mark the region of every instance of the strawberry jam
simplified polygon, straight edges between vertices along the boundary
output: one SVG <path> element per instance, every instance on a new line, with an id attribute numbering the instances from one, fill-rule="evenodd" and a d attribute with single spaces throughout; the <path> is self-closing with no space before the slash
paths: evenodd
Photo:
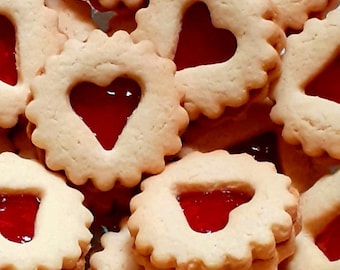
<path id="1" fill-rule="evenodd" d="M 276 134 L 272 132 L 268 132 L 259 135 L 241 143 L 231 147 L 225 150 L 231 153 L 241 153 L 245 152 L 251 155 L 258 161 L 267 161 L 271 162 L 275 164 L 276 168 L 279 172 L 282 171 L 280 167 L 279 157 L 277 145 L 277 141 Z"/>
<path id="2" fill-rule="evenodd" d="M 16 40 L 15 37 L 15 29 L 13 25 L 8 18 L 0 15 L 0 26 L 1 24 L 0 31 L 0 80 L 8 84 L 14 86 L 17 82 L 17 75 L 15 55 Z"/>
<path id="3" fill-rule="evenodd" d="M 177 198 L 180 204 L 186 218 L 190 226 L 194 231 L 202 233 L 208 233 L 217 231 L 222 229 L 227 225 L 229 218 L 229 213 L 238 206 L 251 200 L 252 196 L 242 192 L 231 190 L 216 190 L 209 192 L 188 192 L 180 194 Z"/>
<path id="4" fill-rule="evenodd" d="M 306 86 L 305 92 L 307 95 L 316 96 L 336 102 L 340 104 L 340 55 L 333 60 L 330 64 L 326 66 L 327 67 Z"/>
<path id="5" fill-rule="evenodd" d="M 216 28 L 212 25 L 210 14 L 207 6 L 202 2 L 198 2 L 188 8 L 188 9 L 184 15 L 182 22 L 182 29 L 180 33 L 175 56 L 174 61 L 176 63 L 178 71 L 179 70 L 190 67 L 224 62 L 233 56 L 237 47 L 237 42 L 235 37 L 229 30 Z"/>
<path id="6" fill-rule="evenodd" d="M 324 230 L 316 237 L 315 242 L 316 244 L 323 253 L 327 256 L 330 261 L 335 261 L 340 259 L 340 215 L 338 215 L 332 222 L 328 224 Z"/>
<path id="7" fill-rule="evenodd" d="M 70 97 L 71 106 L 74 110 L 82 119 L 95 135 L 97 139 L 106 150 L 110 150 L 113 148 L 129 117 L 138 105 L 141 97 L 141 88 L 135 81 L 127 78 L 119 77 L 106 87 L 101 87 L 92 83 L 86 82 L 81 83 L 75 86 L 71 92 Z"/>
<path id="8" fill-rule="evenodd" d="M 36 215 L 39 207 L 40 199 L 33 195 L 23 194 L 14 194 L 10 195 L 2 194 L 0 196 L 0 231 L 3 236 L 7 239 L 14 242 L 21 243 L 25 243 L 31 241 L 34 236 L 34 230 Z"/>

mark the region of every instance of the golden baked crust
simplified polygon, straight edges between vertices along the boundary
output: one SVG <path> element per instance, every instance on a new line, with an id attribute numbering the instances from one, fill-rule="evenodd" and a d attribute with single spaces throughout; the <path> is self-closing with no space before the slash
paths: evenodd
<path id="1" fill-rule="evenodd" d="M 159 57 L 154 51 L 152 44 L 147 41 L 134 44 L 127 32 L 119 31 L 110 37 L 98 30 L 94 30 L 87 41 L 83 43 L 76 40 L 70 40 L 65 45 L 65 50 L 59 55 L 48 59 L 44 73 L 33 81 L 32 86 L 33 99 L 27 107 L 26 112 L 27 117 L 36 127 L 32 134 L 32 142 L 38 147 L 46 151 L 46 165 L 53 170 L 64 170 L 72 183 L 80 185 L 91 179 L 96 187 L 102 190 L 110 190 L 118 180 L 124 185 L 130 187 L 137 185 L 141 179 L 142 173 L 149 173 L 153 174 L 161 172 L 165 165 L 164 156 L 174 154 L 181 149 L 180 131 L 186 127 L 188 120 L 187 114 L 180 104 L 183 95 L 174 88 L 173 76 L 174 70 L 174 65 L 170 60 Z M 137 82 L 141 86 L 142 96 L 137 108 L 133 111 L 112 150 L 105 150 L 88 127 L 73 110 L 70 104 L 69 95 L 73 86 L 82 81 L 88 81 L 102 86 L 107 85 L 118 76 L 127 76 Z"/>

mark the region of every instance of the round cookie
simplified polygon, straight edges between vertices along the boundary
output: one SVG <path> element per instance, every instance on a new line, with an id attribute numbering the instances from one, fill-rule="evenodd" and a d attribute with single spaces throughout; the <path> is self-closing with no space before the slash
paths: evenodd
<path id="1" fill-rule="evenodd" d="M 332 255 L 328 255 L 322 251 L 331 248 L 324 244 L 319 246 L 318 247 L 319 237 L 327 227 L 331 232 L 330 224 L 337 218 L 339 218 L 340 212 L 340 170 L 332 175 L 325 175 L 309 189 L 301 195 L 300 207 L 302 218 L 302 229 L 300 233 L 296 238 L 296 251 L 293 256 L 283 263 L 282 269 L 287 270 L 299 270 L 306 269 L 315 270 L 319 269 L 328 270 L 332 270 L 339 269 L 340 265 L 340 258 L 338 250 L 338 247 L 333 248 Z M 334 257 L 334 249 L 337 250 L 338 257 Z M 333 234 L 338 228 L 338 224 L 334 232 L 333 228 Z M 328 239 L 332 239 L 332 236 L 328 236 Z"/>
<path id="2" fill-rule="evenodd" d="M 93 216 L 82 204 L 84 197 L 80 192 L 67 186 L 64 178 L 60 175 L 52 173 L 46 169 L 43 165 L 33 160 L 25 159 L 18 156 L 13 153 L 8 152 L 0 154 L 0 162 L 1 176 L 0 191 L 7 201 L 12 196 L 32 196 L 38 198 L 39 204 L 34 223 L 34 233 L 31 239 L 23 243 L 12 240 L 10 232 L 6 231 L 6 235 L 3 230 L 0 235 L 0 246 L 2 247 L 0 268 L 23 269 L 83 269 L 84 265 L 84 257 L 89 249 L 92 235 L 88 229 L 93 220 Z M 9 206 L 14 207 L 13 203 L 3 210 L 10 211 Z M 17 212 L 16 215 L 27 215 L 27 212 L 23 213 Z M 3 197 L 1 203 L 5 203 Z M 2 230 L 6 227 L 2 224 Z M 10 227 L 9 223 L 5 223 Z"/>
<path id="3" fill-rule="evenodd" d="M 251 269 L 256 267 L 257 263 L 267 265 L 268 269 L 275 269 L 279 262 L 294 252 L 294 235 L 299 232 L 299 222 L 297 213 L 298 199 L 298 193 L 291 185 L 290 178 L 277 173 L 273 164 L 266 162 L 257 162 L 250 155 L 244 154 L 232 155 L 222 149 L 207 153 L 192 152 L 182 159 L 168 165 L 161 174 L 144 179 L 141 185 L 142 192 L 133 197 L 130 204 L 132 214 L 127 222 L 131 234 L 134 239 L 134 247 L 137 254 L 156 268 L 165 269 L 192 269 L 196 268 L 213 269 Z M 218 228 L 211 229 L 211 219 L 222 216 L 213 206 L 207 209 L 216 215 L 202 220 L 203 225 L 192 224 L 185 213 L 186 209 L 181 202 L 182 195 L 192 192 L 207 194 L 215 191 L 242 193 L 248 200 L 230 211 L 227 224 L 219 224 Z M 198 214 L 193 210 L 193 220 L 201 220 Z M 285 246 L 281 251 L 276 246 Z M 232 197 L 229 202 L 237 200 Z"/>
<path id="4" fill-rule="evenodd" d="M 159 57 L 155 52 L 151 43 L 147 41 L 134 44 L 128 34 L 120 30 L 110 37 L 99 30 L 94 30 L 87 41 L 83 43 L 76 40 L 70 40 L 65 45 L 65 50 L 59 55 L 48 59 L 44 73 L 32 82 L 33 100 L 27 105 L 26 116 L 36 127 L 32 133 L 31 139 L 34 145 L 46 151 L 46 165 L 53 170 L 64 170 L 72 184 L 81 185 L 91 179 L 96 187 L 102 190 L 108 190 L 112 188 L 117 180 L 125 186 L 131 187 L 138 184 L 143 173 L 155 174 L 160 172 L 164 169 L 165 163 L 164 156 L 172 155 L 179 151 L 181 147 L 180 133 L 186 126 L 188 122 L 187 114 L 180 104 L 183 94 L 174 88 L 174 65 L 172 61 Z M 140 100 L 130 116 L 124 118 L 126 122 L 122 130 L 117 133 L 117 140 L 113 142 L 111 137 L 107 138 L 110 129 L 115 130 L 118 120 L 114 119 L 112 124 L 96 118 L 91 122 L 93 113 L 99 111 L 102 104 L 92 111 L 88 111 L 87 106 L 82 107 L 84 88 L 79 88 L 79 110 L 85 109 L 90 113 L 86 117 L 71 106 L 70 95 L 75 91 L 74 87 L 84 82 L 89 82 L 104 88 L 105 92 L 105 98 L 119 94 L 112 89 L 105 89 L 115 78 L 125 78 L 130 79 L 137 83 L 141 89 Z M 100 130 L 93 130 L 83 121 L 93 124 L 103 123 Z M 99 133 L 109 141 L 106 145 L 99 141 Z M 133 94 L 129 89 L 124 96 L 128 98 Z M 87 102 L 93 103 L 95 97 Z"/>
<path id="5" fill-rule="evenodd" d="M 288 143 L 295 144 L 301 144 L 305 153 L 311 156 L 318 156 L 326 152 L 332 157 L 338 159 L 340 158 L 340 124 L 337 117 L 340 113 L 340 107 L 338 102 L 317 96 L 313 95 L 307 95 L 305 91 L 309 83 L 331 62 L 340 55 L 340 12 L 340 7 L 329 12 L 326 18 L 322 20 L 316 19 L 311 19 L 306 22 L 304 29 L 301 33 L 288 36 L 286 50 L 282 60 L 282 73 L 278 80 L 273 86 L 270 96 L 275 102 L 270 115 L 273 121 L 278 124 L 283 126 L 283 137 Z M 320 89 L 321 92 L 326 90 Z"/>
<path id="6" fill-rule="evenodd" d="M 278 74 L 280 61 L 279 53 L 284 45 L 285 39 L 283 31 L 272 21 L 268 19 L 271 15 L 272 10 L 270 1 L 227 1 L 207 0 L 199 2 L 192 0 L 180 1 L 158 0 L 151 0 L 146 8 L 139 9 L 136 14 L 137 28 L 131 34 L 135 41 L 146 40 L 151 40 L 155 45 L 159 54 L 164 57 L 174 59 L 176 52 L 182 25 L 182 20 L 189 7 L 199 4 L 207 7 L 210 13 L 212 23 L 214 27 L 230 31 L 236 39 L 237 47 L 230 59 L 217 63 L 199 65 L 178 70 L 175 75 L 176 87 L 185 92 L 184 106 L 188 112 L 191 119 L 196 119 L 200 113 L 213 119 L 219 117 L 226 107 L 238 107 L 247 103 L 251 95 L 263 97 L 267 91 L 267 83 Z M 201 45 L 189 43 L 193 50 Z M 195 32 L 198 29 L 191 29 Z"/>
<path id="7" fill-rule="evenodd" d="M 23 113 L 30 94 L 29 84 L 36 75 L 41 72 L 46 58 L 51 55 L 57 54 L 65 40 L 65 36 L 58 32 L 58 25 L 57 14 L 52 10 L 46 7 L 43 0 L 29 0 L 25 1 L 17 0 L 5 0 L 0 2 L 0 17 L 8 19 L 9 23 L 2 21 L 2 27 L 10 27 L 7 29 L 2 29 L 2 35 L 14 36 L 14 51 L 7 51 L 8 54 L 16 55 L 10 64 L 14 66 L 13 74 L 10 75 L 12 81 L 8 83 L 0 80 L 0 127 L 7 128 L 13 127 L 16 123 L 19 115 Z M 9 64 L 2 59 L 6 65 L 6 72 L 11 69 Z"/>

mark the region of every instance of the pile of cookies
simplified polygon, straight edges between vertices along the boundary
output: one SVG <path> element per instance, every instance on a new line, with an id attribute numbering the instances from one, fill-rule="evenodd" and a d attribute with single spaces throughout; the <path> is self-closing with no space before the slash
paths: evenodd
<path id="1" fill-rule="evenodd" d="M 340 223 L 340 80 L 340 2 L 336 0 L 226 0 L 187 0 L 183 1 L 163 0 L 0 0 L 0 166 L 2 174 L 0 180 L 0 269 L 25 269 L 156 270 L 160 269 L 243 270 L 260 270 L 340 269 L 340 261 L 338 228 Z"/>

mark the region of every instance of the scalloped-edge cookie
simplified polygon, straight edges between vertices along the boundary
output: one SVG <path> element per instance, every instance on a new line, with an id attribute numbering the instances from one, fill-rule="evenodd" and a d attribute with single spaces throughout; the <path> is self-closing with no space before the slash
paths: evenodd
<path id="1" fill-rule="evenodd" d="M 309 19 L 312 13 L 316 14 L 317 13 L 322 13 L 327 8 L 330 1 L 324 0 L 297 0 L 299 1 L 293 0 L 272 0 L 274 7 L 275 13 L 274 11 L 274 16 L 273 20 L 285 30 L 292 29 L 298 30 L 303 28 L 304 23 Z"/>
<path id="2" fill-rule="evenodd" d="M 82 204 L 84 197 L 80 192 L 66 185 L 66 181 L 61 175 L 50 172 L 41 164 L 36 161 L 22 158 L 13 153 L 7 152 L 0 154 L 0 167 L 1 173 L 0 192 L 3 194 L 28 194 L 38 197 L 40 202 L 36 217 L 34 228 L 34 234 L 32 238 L 29 242 L 19 243 L 6 239 L 3 235 L 0 235 L 0 245 L 2 249 L 1 255 L 0 268 L 23 269 L 82 269 L 81 266 L 84 266 L 84 256 L 88 252 L 92 235 L 88 229 L 93 220 L 93 216 Z"/>
<path id="3" fill-rule="evenodd" d="M 99 30 L 94 30 L 85 43 L 70 39 L 65 45 L 65 50 L 59 55 L 48 59 L 45 68 L 46 72 L 36 78 L 32 83 L 33 100 L 28 104 L 26 111 L 27 118 L 36 126 L 31 137 L 33 144 L 46 151 L 46 165 L 53 170 L 64 170 L 70 181 L 77 185 L 83 184 L 91 179 L 96 187 L 102 190 L 108 190 L 112 188 L 116 181 L 120 181 L 122 185 L 130 187 L 137 185 L 141 179 L 142 173 L 159 173 L 164 169 L 165 163 L 164 156 L 172 155 L 179 151 L 181 147 L 180 133 L 188 125 L 188 116 L 181 104 L 183 94 L 174 88 L 174 77 L 175 67 L 172 61 L 158 56 L 155 52 L 151 42 L 147 41 L 134 44 L 127 32 L 119 31 L 110 37 Z M 137 107 L 129 117 L 113 148 L 109 150 L 104 149 L 90 129 L 75 112 L 70 104 L 70 94 L 72 87 L 84 81 L 103 86 L 107 85 L 116 78 L 122 76 L 127 76 L 139 84 L 142 92 L 140 101 Z"/>
<path id="4" fill-rule="evenodd" d="M 108 232 L 104 234 L 101 238 L 101 242 L 103 249 L 102 251 L 99 251 L 91 255 L 90 260 L 90 270 L 140 270 L 144 269 L 134 260 L 133 244 L 133 240 L 131 237 L 125 221 L 121 228 L 120 232 Z"/>
<path id="5" fill-rule="evenodd" d="M 340 268 L 340 259 L 334 260 L 330 260 L 316 244 L 318 235 L 320 234 L 333 219 L 340 215 L 340 170 L 332 175 L 327 175 L 323 177 L 313 186 L 301 195 L 300 200 L 300 209 L 302 217 L 302 229 L 300 233 L 296 238 L 296 250 L 293 256 L 284 262 L 283 270 L 302 270 L 306 269 L 315 270 L 335 270 Z"/>
<path id="6" fill-rule="evenodd" d="M 128 227 L 134 240 L 136 253 L 157 268 L 166 269 L 223 269 L 227 267 L 231 269 L 257 269 L 252 267 L 253 262 L 259 262 L 270 265 L 265 269 L 276 269 L 278 263 L 294 252 L 294 234 L 299 232 L 298 205 L 298 193 L 291 185 L 289 177 L 277 173 L 273 164 L 266 162 L 257 162 L 248 154 L 238 154 L 232 155 L 222 149 L 207 153 L 193 152 L 176 162 L 168 164 L 164 171 L 158 175 L 147 178 L 141 184 L 142 192 L 133 197 L 130 204 L 132 214 L 128 221 Z M 177 197 L 183 193 L 192 191 L 205 192 L 230 189 L 252 194 L 251 200 L 233 209 L 229 214 L 229 221 L 222 229 L 208 233 L 202 233 L 190 228 Z M 276 246 L 287 244 L 280 254 Z"/>
<path id="7" fill-rule="evenodd" d="M 200 113 L 211 118 L 216 118 L 221 115 L 225 107 L 237 107 L 243 105 L 250 99 L 249 94 L 254 90 L 262 90 L 267 93 L 267 84 L 271 77 L 278 74 L 280 61 L 279 53 L 284 45 L 285 40 L 283 31 L 270 19 L 272 10 L 270 1 L 238 1 L 232 0 L 227 2 L 215 0 L 204 0 L 203 2 L 208 7 L 214 27 L 231 31 L 237 41 L 237 50 L 230 59 L 220 63 L 201 65 L 183 69 L 176 72 L 176 86 L 185 91 L 184 106 L 189 113 L 191 119 L 196 119 Z M 147 39 L 153 42 L 161 56 L 173 59 L 176 51 L 181 27 L 181 21 L 188 7 L 198 2 L 193 0 L 180 1 L 158 0 L 151 0 L 146 8 L 139 9 L 136 14 L 137 29 L 131 33 L 135 41 Z"/>
<path id="8" fill-rule="evenodd" d="M 334 158 L 340 159 L 340 123 L 338 117 L 340 114 L 340 106 L 337 102 L 316 96 L 310 96 L 305 93 L 305 88 L 325 67 L 335 57 L 340 54 L 340 7 L 329 12 L 326 18 L 322 20 L 316 19 L 311 19 L 306 22 L 304 29 L 301 33 L 289 36 L 287 40 L 286 52 L 283 57 L 282 64 L 282 73 L 278 80 L 274 85 L 270 95 L 275 101 L 273 108 L 270 115 L 273 121 L 278 124 L 283 125 L 283 136 L 286 141 L 292 144 L 301 144 L 306 154 L 313 156 L 318 156 L 325 152 Z"/>
<path id="9" fill-rule="evenodd" d="M 181 157 L 193 151 L 207 152 L 219 149 L 233 149 L 234 153 L 249 150 L 249 153 L 276 164 L 280 172 L 290 177 L 292 181 L 293 186 L 302 192 L 310 187 L 322 176 L 331 172 L 334 166 L 340 166 L 340 160 L 334 159 L 327 156 L 313 157 L 306 155 L 300 145 L 291 145 L 284 140 L 281 135 L 282 129 L 271 121 L 269 114 L 274 103 L 268 99 L 259 103 L 252 103 L 242 107 L 231 110 L 227 110 L 217 119 L 200 118 L 190 123 L 182 136 L 183 147 L 177 156 Z M 244 144 L 248 145 L 245 150 Z"/>
<path id="10" fill-rule="evenodd" d="M 91 6 L 84 1 L 76 0 L 45 0 L 45 5 L 50 8 L 56 11 L 58 15 L 58 29 L 69 38 L 75 38 L 84 41 L 87 39 L 90 32 L 98 27 L 97 26 L 92 19 L 91 14 Z"/>
<path id="11" fill-rule="evenodd" d="M 16 43 L 15 47 L 16 55 L 16 65 L 18 76 L 16 85 L 11 85 L 0 81 L 0 127 L 7 128 L 14 126 L 18 120 L 18 116 L 23 113 L 29 96 L 29 84 L 33 77 L 39 73 L 43 66 L 47 56 L 56 54 L 60 51 L 61 47 L 65 40 L 65 36 L 58 32 L 57 23 L 58 25 L 57 15 L 54 11 L 46 7 L 43 0 L 29 0 L 25 1 L 17 0 L 4 0 L 0 2 L 0 14 L 8 18 L 15 28 L 15 35 Z"/>

